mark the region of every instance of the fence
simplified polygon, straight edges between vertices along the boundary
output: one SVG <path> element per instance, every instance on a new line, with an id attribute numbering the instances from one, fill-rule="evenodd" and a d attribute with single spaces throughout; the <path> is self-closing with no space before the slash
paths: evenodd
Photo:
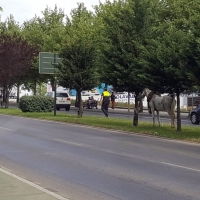
<path id="1" fill-rule="evenodd" d="M 192 97 L 188 97 L 187 100 L 187 106 L 189 107 L 196 106 L 196 102 L 199 102 L 200 105 L 200 93 L 199 96 Z"/>

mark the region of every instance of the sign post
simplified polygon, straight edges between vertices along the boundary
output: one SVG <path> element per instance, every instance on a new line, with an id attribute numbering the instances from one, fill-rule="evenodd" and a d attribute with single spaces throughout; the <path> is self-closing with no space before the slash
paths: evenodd
<path id="1" fill-rule="evenodd" d="M 39 55 L 39 73 L 42 74 L 53 74 L 54 76 L 54 116 L 56 116 L 56 87 L 57 83 L 56 78 L 56 65 L 58 65 L 62 63 L 62 59 L 57 56 L 59 55 L 55 53 L 45 52 L 40 52 Z"/>

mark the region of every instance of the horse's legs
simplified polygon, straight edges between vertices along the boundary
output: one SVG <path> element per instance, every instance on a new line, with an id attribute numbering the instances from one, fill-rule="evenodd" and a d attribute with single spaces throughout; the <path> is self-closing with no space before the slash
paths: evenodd
<path id="1" fill-rule="evenodd" d="M 159 127 L 160 125 L 160 118 L 159 111 L 155 111 L 157 112 L 157 117 Z"/>
<path id="2" fill-rule="evenodd" d="M 153 108 L 151 108 L 153 120 L 153 126 L 155 126 L 155 112 Z"/>
<path id="3" fill-rule="evenodd" d="M 175 128 L 175 123 L 174 125 L 175 120 L 175 116 L 174 112 L 171 116 L 171 128 Z"/>
<path id="4" fill-rule="evenodd" d="M 171 121 L 171 128 L 175 128 L 175 113 L 170 113 L 168 112 L 169 117 L 170 115 Z"/>

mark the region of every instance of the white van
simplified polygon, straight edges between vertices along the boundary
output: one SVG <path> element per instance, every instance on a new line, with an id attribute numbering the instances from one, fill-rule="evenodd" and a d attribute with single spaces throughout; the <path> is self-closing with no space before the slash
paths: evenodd
<path id="1" fill-rule="evenodd" d="M 71 103 L 71 99 L 67 91 L 63 91 L 64 90 L 60 91 L 56 91 L 56 109 L 59 110 L 61 109 L 59 108 L 65 108 L 66 111 L 69 111 L 70 109 Z M 51 92 L 47 92 L 46 96 L 50 96 L 50 97 L 54 98 L 54 93 L 53 91 Z"/>

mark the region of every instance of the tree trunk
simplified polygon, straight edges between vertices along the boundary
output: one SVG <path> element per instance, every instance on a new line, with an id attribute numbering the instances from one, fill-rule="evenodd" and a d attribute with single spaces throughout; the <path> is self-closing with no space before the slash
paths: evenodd
<path id="1" fill-rule="evenodd" d="M 1 89 L 0 92 L 0 99 L 1 109 L 3 106 L 3 89 Z"/>
<path id="2" fill-rule="evenodd" d="M 83 106 L 81 94 L 81 91 L 77 91 L 78 103 L 78 118 L 82 118 L 83 110 Z"/>
<path id="3" fill-rule="evenodd" d="M 37 85 L 39 86 L 38 89 L 38 94 L 41 95 L 41 84 Z"/>
<path id="4" fill-rule="evenodd" d="M 4 85 L 3 90 L 2 94 L 3 92 L 2 98 L 3 96 L 2 108 L 4 106 L 5 108 L 6 100 L 6 89 Z"/>
<path id="5" fill-rule="evenodd" d="M 75 107 L 79 108 L 77 107 L 79 107 L 78 97 L 78 93 L 76 92 Z"/>
<path id="6" fill-rule="evenodd" d="M 33 94 L 36 95 L 37 91 L 37 82 L 35 81 L 34 83 Z"/>
<path id="7" fill-rule="evenodd" d="M 180 95 L 181 94 L 177 93 L 177 131 L 181 131 L 181 121 L 180 108 Z"/>
<path id="8" fill-rule="evenodd" d="M 143 112 L 143 99 L 140 99 L 139 104 L 139 112 Z"/>
<path id="9" fill-rule="evenodd" d="M 55 91 L 55 80 L 53 79 L 52 78 L 51 83 L 52 91 Z"/>
<path id="10" fill-rule="evenodd" d="M 17 83 L 17 98 L 16 102 L 19 103 L 20 95 L 20 85 L 21 84 Z"/>
<path id="11" fill-rule="evenodd" d="M 128 112 L 130 112 L 130 92 L 128 92 Z"/>
<path id="12" fill-rule="evenodd" d="M 135 105 L 133 117 L 133 126 L 138 126 L 138 94 L 135 94 Z"/>
<path id="13" fill-rule="evenodd" d="M 7 86 L 6 85 L 5 92 L 5 101 L 4 99 L 5 103 L 4 101 L 5 105 L 5 108 L 8 108 L 9 106 L 9 90 Z"/>

